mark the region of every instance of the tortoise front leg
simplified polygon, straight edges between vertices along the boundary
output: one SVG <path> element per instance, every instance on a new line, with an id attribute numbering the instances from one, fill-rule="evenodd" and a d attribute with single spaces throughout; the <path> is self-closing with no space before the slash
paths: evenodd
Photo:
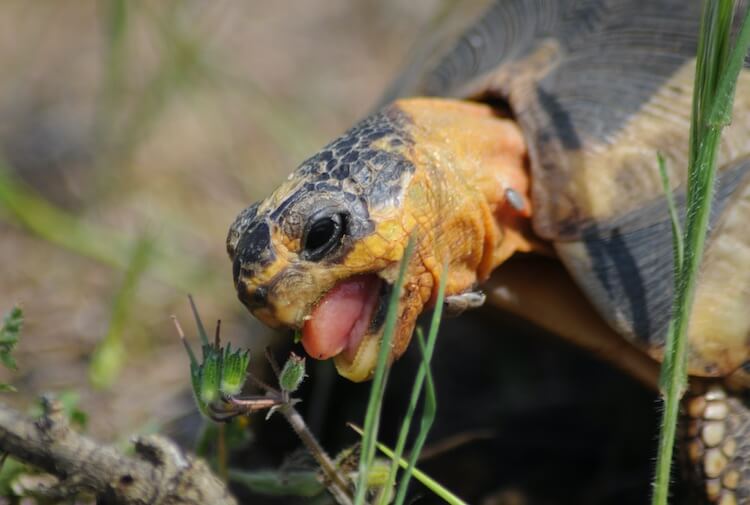
<path id="1" fill-rule="evenodd" d="M 703 482 L 702 494 L 707 504 L 732 505 L 750 503 L 750 408 L 745 400 L 727 391 L 720 381 L 693 381 L 689 394 L 684 399 L 685 427 L 686 442 L 682 445 L 690 476 L 697 482 Z"/>

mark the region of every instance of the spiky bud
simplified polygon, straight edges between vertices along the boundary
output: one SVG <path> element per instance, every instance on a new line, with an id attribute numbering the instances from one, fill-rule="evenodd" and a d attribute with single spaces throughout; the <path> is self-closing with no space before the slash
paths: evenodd
<path id="1" fill-rule="evenodd" d="M 300 357 L 293 353 L 291 353 L 289 358 L 286 362 L 280 374 L 279 383 L 283 391 L 290 393 L 292 393 L 296 391 L 306 376 L 305 373 L 305 358 Z"/>
<path id="2" fill-rule="evenodd" d="M 205 345 L 203 350 L 204 356 L 204 360 L 200 367 L 200 376 L 199 399 L 205 405 L 209 404 L 219 398 L 219 389 L 221 382 L 223 360 L 222 349 L 218 349 L 211 345 Z"/>
<path id="3" fill-rule="evenodd" d="M 250 357 L 248 351 L 243 352 L 239 350 L 232 352 L 230 343 L 224 352 L 223 367 L 220 389 L 221 392 L 227 395 L 236 395 L 240 393 L 245 382 Z"/>

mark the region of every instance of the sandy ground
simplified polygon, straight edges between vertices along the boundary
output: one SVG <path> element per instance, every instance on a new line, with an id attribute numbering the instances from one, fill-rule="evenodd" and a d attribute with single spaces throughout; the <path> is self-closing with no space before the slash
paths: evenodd
<path id="1" fill-rule="evenodd" d="M 168 317 L 173 313 L 189 324 L 185 292 L 193 291 L 207 320 L 224 319 L 226 337 L 257 348 L 270 336 L 235 301 L 223 241 L 234 214 L 278 184 L 294 166 L 365 113 L 405 60 L 408 46 L 434 10 L 436 1 L 402 2 L 391 1 L 301 0 L 278 2 L 124 2 L 125 10 L 117 15 L 118 2 L 30 2 L 19 0 L 0 4 L 0 66 L 5 69 L 0 89 L 0 146 L 12 177 L 77 221 L 96 227 L 83 242 L 108 242 L 113 234 L 121 239 L 122 254 L 146 233 L 195 274 L 187 278 L 180 271 L 164 278 L 170 262 L 153 262 L 139 281 L 122 330 L 122 371 L 110 389 L 94 390 L 88 383 L 88 364 L 95 346 L 108 333 L 114 301 L 123 281 L 123 270 L 50 241 L 49 237 L 22 225 L 19 216 L 0 206 L 0 311 L 21 302 L 28 321 L 18 353 L 20 372 L 11 377 L 24 394 L 73 389 L 83 394 L 82 408 L 107 414 L 92 416 L 92 432 L 105 438 L 125 433 L 193 407 L 184 399 L 186 361 Z"/>

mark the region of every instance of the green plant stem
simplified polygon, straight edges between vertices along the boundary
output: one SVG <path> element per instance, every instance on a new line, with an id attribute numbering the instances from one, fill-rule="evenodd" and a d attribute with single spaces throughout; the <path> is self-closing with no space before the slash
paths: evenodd
<path id="1" fill-rule="evenodd" d="M 351 505 L 352 501 L 348 491 L 348 487 L 337 469 L 335 464 L 328 455 L 308 428 L 303 418 L 291 404 L 286 404 L 278 410 L 283 415 L 297 435 L 300 438 L 323 471 L 326 480 L 330 482 L 328 489 L 334 497 L 339 505 Z"/>
<path id="2" fill-rule="evenodd" d="M 376 367 L 373 378 L 365 419 L 363 440 L 358 472 L 356 491 L 354 503 L 360 505 L 364 504 L 367 491 L 367 480 L 369 473 L 369 469 L 374 459 L 380 415 L 387 376 L 388 361 L 390 354 L 392 338 L 395 330 L 398 312 L 397 308 L 403 287 L 408 266 L 414 247 L 414 239 L 410 238 L 401 261 L 397 280 L 390 298 Z"/>
<path id="3" fill-rule="evenodd" d="M 730 55 L 728 50 L 732 20 L 733 4 L 732 0 L 706 0 L 704 8 L 697 62 L 691 135 L 688 195 L 687 230 L 682 263 L 676 283 L 676 295 L 673 318 L 670 323 L 667 344 L 660 382 L 664 397 L 664 406 L 654 483 L 653 505 L 667 505 L 672 458 L 680 401 L 687 387 L 687 333 L 690 311 L 694 297 L 698 269 L 702 261 L 704 244 L 710 215 L 718 149 L 722 130 L 730 118 L 736 81 L 750 41 L 750 25 L 747 12 L 735 46 Z"/>
<path id="4" fill-rule="evenodd" d="M 133 246 L 130 260 L 121 285 L 112 303 L 109 327 L 106 335 L 96 346 L 89 367 L 89 379 L 96 388 L 109 388 L 117 378 L 122 367 L 127 352 L 123 338 L 136 298 L 138 284 L 149 266 L 153 252 L 153 240 L 147 236 L 143 236 Z"/>
<path id="5" fill-rule="evenodd" d="M 673 262 L 674 260 L 673 272 L 675 283 L 675 293 L 677 286 L 677 281 L 683 268 L 684 246 L 684 238 L 682 228 L 673 194 L 669 177 L 666 167 L 666 162 L 663 156 L 659 153 L 657 156 L 660 175 L 662 180 L 663 190 L 666 196 L 670 218 L 672 231 L 674 255 Z M 667 333 L 671 333 L 671 328 Z"/>
<path id="6" fill-rule="evenodd" d="M 413 476 L 442 499 L 451 505 L 467 505 L 466 503 L 439 483 L 417 468 L 413 468 Z M 395 455 L 392 450 L 382 443 L 379 442 L 376 444 L 378 449 L 390 458 L 395 459 Z M 347 423 L 349 427 L 362 436 L 363 432 L 361 428 L 351 423 Z M 399 465 L 403 468 L 408 468 L 409 464 L 405 459 L 401 458 L 397 460 Z"/>
<path id="7" fill-rule="evenodd" d="M 411 477 L 416 467 L 416 463 L 419 456 L 426 441 L 429 432 L 436 416 L 437 407 L 436 394 L 432 375 L 428 360 L 432 355 L 437 333 L 437 328 L 439 324 L 439 315 L 437 321 L 433 318 L 433 324 L 430 331 L 429 343 L 425 345 L 425 340 L 420 329 L 417 330 L 417 338 L 423 357 L 423 363 L 419 370 L 424 369 L 427 385 L 422 417 L 419 430 L 410 454 L 409 460 L 409 464 L 400 481 L 395 504 L 402 505 L 406 502 L 406 495 Z"/>
<path id="8" fill-rule="evenodd" d="M 441 277 L 434 311 L 432 316 L 428 343 L 422 353 L 422 362 L 418 370 L 412 390 L 410 400 L 399 434 L 392 458 L 395 464 L 401 459 L 408 435 L 412 419 L 416 410 L 419 399 L 428 373 L 436 339 L 437 331 L 440 321 L 444 299 L 445 286 L 447 277 L 447 269 L 444 267 L 442 277 Z M 398 465 L 394 464 L 391 466 L 385 488 L 388 489 L 395 484 L 396 476 Z M 385 505 L 385 495 L 380 505 Z M 395 503 L 400 503 L 397 498 Z"/>

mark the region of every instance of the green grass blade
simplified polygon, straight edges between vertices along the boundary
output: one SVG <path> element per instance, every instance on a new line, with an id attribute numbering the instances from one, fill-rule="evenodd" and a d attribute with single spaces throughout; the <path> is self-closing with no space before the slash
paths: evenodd
<path id="1" fill-rule="evenodd" d="M 354 505 L 364 505 L 367 489 L 367 477 L 375 455 L 375 447 L 379 425 L 380 415 L 387 376 L 387 364 L 396 323 L 399 301 L 406 275 L 406 271 L 415 246 L 413 236 L 409 241 L 399 268 L 399 273 L 390 298 L 384 327 L 384 331 L 372 384 L 365 418 L 364 431 Z"/>
<path id="2" fill-rule="evenodd" d="M 722 128 L 729 121 L 737 77 L 750 42 L 747 12 L 734 49 L 729 51 L 734 8 L 732 0 L 705 0 L 696 72 L 689 152 L 687 226 L 679 274 L 677 278 L 673 318 L 670 323 L 660 381 L 664 399 L 664 405 L 654 482 L 653 505 L 666 505 L 668 500 L 672 458 L 681 398 L 687 386 L 687 330 L 696 284 L 697 273 L 702 260 L 705 238 L 708 226 L 716 168 L 716 161 Z"/>
<path id="3" fill-rule="evenodd" d="M 722 127 L 730 124 L 733 103 L 737 80 L 744 63 L 748 48 L 750 45 L 750 8 L 745 14 L 741 27 L 724 69 L 716 87 L 715 96 L 707 121 L 709 125 L 716 127 Z"/>
<path id="4" fill-rule="evenodd" d="M 129 6 L 127 0 L 107 0 L 106 5 L 106 14 L 103 18 L 103 28 L 106 43 L 105 47 L 103 81 L 98 106 L 96 111 L 94 132 L 97 136 L 100 147 L 110 142 L 111 127 L 114 122 L 114 113 L 116 105 L 121 101 L 123 93 L 127 80 L 127 38 L 130 21 Z"/>
<path id="5" fill-rule="evenodd" d="M 408 486 L 410 479 L 413 474 L 416 467 L 416 462 L 426 441 L 427 436 L 436 416 L 437 406 L 436 395 L 433 378 L 429 364 L 425 358 L 429 355 L 431 357 L 432 349 L 427 349 L 421 330 L 417 329 L 417 338 L 423 357 L 423 363 L 421 368 L 425 368 L 427 385 L 422 417 L 419 431 L 411 451 L 409 460 L 409 464 L 404 474 L 401 479 L 395 503 L 401 505 L 405 503 Z M 434 319 L 430 329 L 429 344 L 433 349 L 437 331 L 438 323 Z"/>
<path id="6" fill-rule="evenodd" d="M 447 269 L 444 266 L 438 289 L 435 308 L 432 317 L 430 331 L 430 338 L 425 349 L 423 349 L 422 356 L 422 361 L 417 373 L 414 384 L 412 389 L 410 401 L 403 421 L 400 430 L 395 449 L 395 453 L 393 457 L 394 462 L 401 459 L 415 411 L 424 386 L 425 379 L 430 368 L 430 364 L 434 348 L 444 302 L 445 289 L 447 277 Z M 396 475 L 398 466 L 394 464 L 391 467 L 385 488 L 388 489 L 395 484 Z M 384 496 L 381 504 L 385 503 L 386 496 Z M 400 503 L 397 498 L 395 504 Z M 408 482 L 408 477 L 403 478 Z"/>
<path id="7" fill-rule="evenodd" d="M 689 166 L 695 166 L 707 124 L 706 118 L 708 113 L 707 104 L 713 101 L 718 80 L 728 49 L 729 40 L 728 33 L 731 26 L 731 20 L 733 9 L 732 0 L 719 0 L 719 2 L 706 0 L 704 2 L 697 55 L 693 98 L 689 158 Z M 691 197 L 692 188 L 688 187 L 689 201 Z"/>
<path id="8" fill-rule="evenodd" d="M 207 346 L 212 344 L 201 318 L 194 300 L 192 295 L 188 295 L 188 299 L 195 322 L 197 330 L 202 346 Z"/>
<path id="9" fill-rule="evenodd" d="M 121 285 L 112 302 L 111 316 L 107 334 L 97 346 L 93 354 L 92 360 L 89 366 L 89 379 L 96 388 L 107 388 L 115 381 L 123 365 L 123 361 L 127 354 L 122 336 L 125 329 L 135 301 L 137 286 L 149 265 L 154 252 L 154 242 L 150 237 L 144 236 L 133 246 L 130 260 Z"/>
<path id="10" fill-rule="evenodd" d="M 684 240 L 683 233 L 668 173 L 666 169 L 666 161 L 661 153 L 657 153 L 658 165 L 664 191 L 667 201 L 670 218 L 673 240 L 674 262 L 674 272 L 675 286 L 677 285 L 677 281 L 682 268 L 684 253 Z"/>
<path id="11" fill-rule="evenodd" d="M 412 473 L 415 478 L 446 502 L 452 505 L 468 505 L 462 500 L 439 483 L 417 468 L 414 468 Z M 376 444 L 378 449 L 390 458 L 394 459 L 395 454 L 392 450 L 382 443 L 379 442 Z M 349 427 L 359 434 L 363 436 L 363 430 L 349 422 Z M 401 458 L 397 462 L 402 468 L 406 468 L 410 465 L 405 459 Z"/>

